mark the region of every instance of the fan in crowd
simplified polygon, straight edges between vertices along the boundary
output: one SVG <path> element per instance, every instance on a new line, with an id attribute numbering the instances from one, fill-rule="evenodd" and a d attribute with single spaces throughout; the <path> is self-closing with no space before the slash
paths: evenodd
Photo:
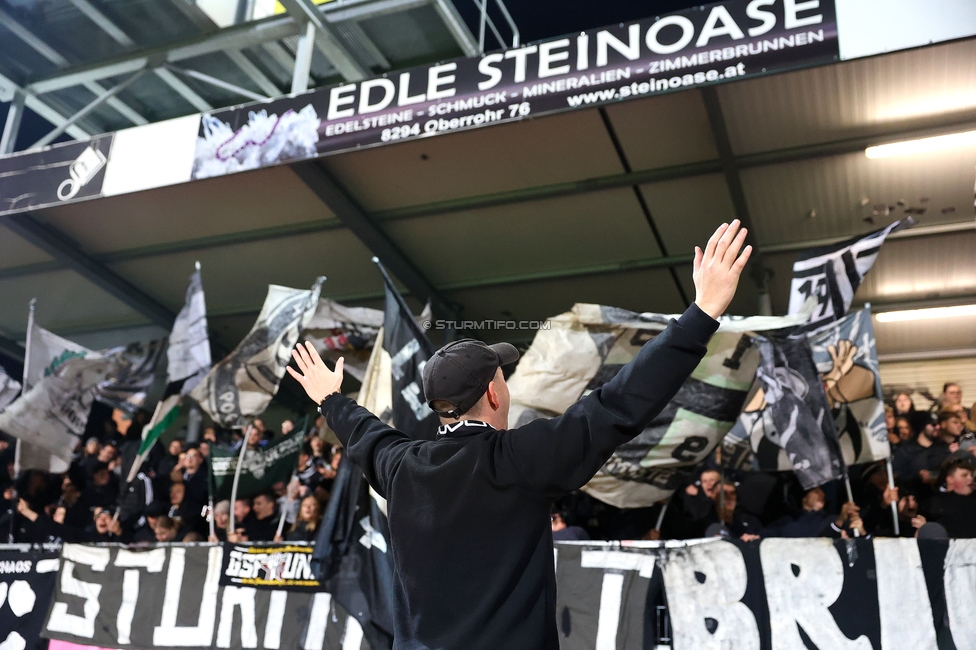
<path id="1" fill-rule="evenodd" d="M 897 486 L 889 488 L 883 462 L 849 467 L 855 500 L 849 503 L 844 485 L 837 481 L 804 491 L 792 473 L 734 472 L 722 469 L 713 457 L 705 460 L 671 496 L 659 531 L 656 523 L 661 506 L 621 512 L 579 491 L 559 501 L 551 513 L 554 540 L 614 539 L 618 538 L 687 539 L 717 535 L 747 541 L 770 537 L 894 536 L 891 503 L 896 503 L 900 536 L 925 535 L 976 538 L 976 495 L 972 484 L 976 460 L 976 413 L 965 408 L 960 385 L 949 381 L 929 409 L 917 408 L 910 392 L 898 392 L 884 409 Z M 166 541 L 311 542 L 317 536 L 343 451 L 320 418 L 306 435 L 298 432 L 290 419 L 280 424 L 281 435 L 305 435 L 292 480 L 244 499 L 218 501 L 213 508 L 213 535 L 207 518 L 209 457 L 213 447 L 263 449 L 276 434 L 259 418 L 246 442 L 240 433 L 206 426 L 197 444 L 178 437 L 154 445 L 134 482 L 124 482 L 139 442 L 119 433 L 111 420 L 83 442 L 67 474 L 55 475 L 31 469 L 13 477 L 15 440 L 0 436 L 0 489 L 0 535 L 18 542 L 112 542 L 148 544 Z M 227 530 L 233 506 L 235 530 Z"/>

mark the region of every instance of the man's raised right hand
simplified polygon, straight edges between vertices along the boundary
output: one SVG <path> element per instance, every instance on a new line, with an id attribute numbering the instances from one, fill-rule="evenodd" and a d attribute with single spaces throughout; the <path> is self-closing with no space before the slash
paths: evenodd
<path id="1" fill-rule="evenodd" d="M 752 246 L 742 247 L 748 231 L 744 228 L 740 229 L 740 223 L 737 218 L 730 224 L 722 224 L 710 238 L 704 251 L 696 246 L 693 277 L 696 290 L 695 302 L 703 312 L 716 319 L 724 313 L 734 296 L 740 275 L 747 263 L 752 251 Z"/>

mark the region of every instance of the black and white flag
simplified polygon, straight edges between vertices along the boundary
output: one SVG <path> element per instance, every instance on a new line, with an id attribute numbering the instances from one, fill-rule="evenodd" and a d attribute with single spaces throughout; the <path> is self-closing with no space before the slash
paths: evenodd
<path id="1" fill-rule="evenodd" d="M 372 650 L 389 650 L 393 647 L 394 569 L 389 541 L 390 535 L 384 500 L 371 490 L 361 470 L 347 457 L 343 455 L 312 557 L 313 567 L 319 581 L 341 607 L 360 622 L 366 640 Z"/>
<path id="2" fill-rule="evenodd" d="M 843 477 L 843 469 L 835 425 L 807 337 L 802 335 L 778 338 L 756 338 L 760 360 L 757 372 L 757 388 L 734 427 L 730 430 L 723 443 L 725 451 L 748 445 L 752 450 L 756 469 L 767 471 L 793 471 L 805 490 Z"/>
<path id="3" fill-rule="evenodd" d="M 116 360 L 116 369 L 111 376 L 100 382 L 95 397 L 99 402 L 123 411 L 130 417 L 144 405 L 148 392 L 155 380 L 157 370 L 165 348 L 165 339 L 146 342 L 135 342 L 123 347 L 115 348 L 101 353 Z"/>
<path id="4" fill-rule="evenodd" d="M 884 398 L 870 308 L 865 307 L 828 326 L 807 335 L 811 345 L 814 360 L 827 389 L 827 396 L 845 463 L 849 465 L 882 460 L 891 456 L 884 412 Z"/>
<path id="5" fill-rule="evenodd" d="M 184 379 L 182 394 L 187 394 L 200 382 L 210 368 L 212 363 L 207 324 L 205 298 L 199 264 L 197 269 L 190 277 L 186 292 L 185 304 L 177 316 L 169 338 L 167 380 L 167 385 Z"/>
<path id="6" fill-rule="evenodd" d="M 721 318 L 718 331 L 710 338 L 706 355 L 676 395 L 640 435 L 619 447 L 583 490 L 595 498 L 619 508 L 646 508 L 671 495 L 697 464 L 704 460 L 732 427 L 745 403 L 760 359 L 752 341 L 752 332 L 795 326 L 804 322 L 805 315 L 786 317 Z M 509 416 L 510 428 L 516 428 L 540 417 L 551 417 L 565 412 L 573 403 L 610 380 L 639 353 L 640 348 L 666 328 L 671 316 L 651 313 L 640 314 L 609 306 L 577 303 L 571 311 L 546 320 L 548 328 L 540 329 L 508 381 L 512 401 Z"/>
<path id="7" fill-rule="evenodd" d="M 856 291 L 876 260 L 882 245 L 889 234 L 916 224 L 913 218 L 908 217 L 867 235 L 833 245 L 800 251 L 794 264 L 788 313 L 793 314 L 800 312 L 805 302 L 812 297 L 816 299 L 817 305 L 809 322 L 801 329 L 808 331 L 820 328 L 845 316 L 851 305 Z"/>
<path id="8" fill-rule="evenodd" d="M 203 410 L 220 426 L 231 428 L 243 428 L 246 418 L 258 415 L 264 411 L 277 391 L 301 332 L 315 313 L 324 276 L 319 277 L 310 290 L 301 290 L 270 284 L 266 300 L 255 324 L 249 333 L 230 355 L 215 365 L 190 393 L 190 397 L 198 402 Z"/>
<path id="9" fill-rule="evenodd" d="M 391 357 L 390 369 L 392 374 L 392 423 L 395 428 L 415 439 L 434 440 L 440 419 L 426 404 L 423 388 L 423 368 L 434 352 L 432 345 L 418 325 L 411 312 L 382 265 L 376 260 L 383 276 L 386 294 L 385 313 L 383 329 L 383 348 Z"/>

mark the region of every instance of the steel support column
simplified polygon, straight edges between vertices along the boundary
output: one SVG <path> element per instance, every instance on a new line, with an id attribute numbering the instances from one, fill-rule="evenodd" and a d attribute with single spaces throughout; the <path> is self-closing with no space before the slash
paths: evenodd
<path id="1" fill-rule="evenodd" d="M 2 136 L 0 136 L 0 155 L 6 155 L 14 152 L 16 142 L 21 124 L 26 102 L 26 96 L 24 92 L 20 90 L 16 90 L 10 104 Z"/>
<path id="2" fill-rule="evenodd" d="M 332 64 L 347 81 L 359 81 L 369 76 L 369 72 L 359 63 L 334 32 L 327 22 L 320 9 L 310 0 L 279 0 L 294 20 L 300 23 L 307 21 L 315 27 L 315 43 Z"/>
<path id="3" fill-rule="evenodd" d="M 308 88 L 316 31 L 315 25 L 310 22 L 306 22 L 304 30 L 304 34 L 300 37 L 295 57 L 291 87 L 290 93 L 294 95 L 305 92 Z"/>

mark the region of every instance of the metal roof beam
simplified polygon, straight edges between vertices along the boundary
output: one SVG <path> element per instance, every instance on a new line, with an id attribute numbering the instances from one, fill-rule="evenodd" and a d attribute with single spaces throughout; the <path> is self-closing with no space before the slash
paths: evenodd
<path id="1" fill-rule="evenodd" d="M 27 89 L 22 88 L 0 72 L 0 88 L 6 89 L 15 94 L 19 92 L 25 96 L 25 105 L 45 119 L 56 126 L 63 125 L 67 118 L 54 108 Z M 90 138 L 92 134 L 87 130 L 77 125 L 73 125 L 68 128 L 67 133 L 76 139 L 85 139 Z"/>
<path id="2" fill-rule="evenodd" d="M 0 135 L 0 156 L 13 153 L 21 124 L 26 102 L 26 95 L 19 90 L 14 92 L 14 95 L 10 103 L 2 135 Z"/>
<path id="3" fill-rule="evenodd" d="M 454 5 L 450 0 L 432 0 L 432 5 L 447 27 L 455 41 L 467 57 L 472 57 L 479 54 L 479 46 Z"/>
<path id="4" fill-rule="evenodd" d="M 113 21 L 88 0 L 69 0 L 76 8 L 119 44 L 125 47 L 135 47 L 136 43 Z"/>
<path id="5" fill-rule="evenodd" d="M 330 62 L 347 81 L 357 81 L 367 78 L 370 73 L 359 63 L 334 32 L 318 7 L 310 0 L 279 0 L 296 22 L 303 24 L 307 22 L 315 26 L 316 33 L 315 40 L 316 44 Z"/>
<path id="6" fill-rule="evenodd" d="M 175 66 L 167 65 L 166 68 L 172 71 L 211 85 L 215 87 L 235 93 L 241 96 L 254 101 L 270 101 L 270 97 L 264 96 L 228 82 L 216 78 L 198 71 L 190 69 L 179 68 Z"/>
<path id="7" fill-rule="evenodd" d="M 273 42 L 301 34 L 302 26 L 289 15 L 236 25 L 181 41 L 118 56 L 108 60 L 74 67 L 33 82 L 28 88 L 38 93 L 44 93 L 138 70 L 149 65 L 149 61 L 163 61 L 171 63 L 223 50 L 238 50 Z M 343 3 L 329 3 L 317 8 L 314 16 L 325 23 L 363 20 L 391 13 L 396 13 L 433 3 L 467 56 L 477 54 L 477 47 L 470 33 L 448 0 L 351 0 Z M 364 77 L 366 72 L 360 69 Z"/>
<path id="8" fill-rule="evenodd" d="M 145 316 L 152 322 L 167 329 L 171 328 L 176 315 L 167 308 L 104 265 L 85 253 L 77 243 L 56 229 L 35 219 L 29 212 L 0 217 L 0 223 L 19 236 L 76 272 L 111 295 Z"/>
<path id="9" fill-rule="evenodd" d="M 120 45 L 130 48 L 136 47 L 135 41 L 119 26 L 88 0 L 68 0 L 73 4 L 85 15 L 116 41 Z M 259 88 L 271 96 L 280 95 L 280 90 L 252 63 L 238 50 L 231 50 L 225 53 Z M 197 79 L 236 93 L 253 100 L 263 101 L 269 98 L 244 90 L 237 86 L 194 71 L 185 71 L 185 73 Z M 203 31 L 211 32 L 215 26 L 208 18 L 209 28 Z M 180 2 L 176 4 L 191 7 L 188 3 Z"/>
<path id="10" fill-rule="evenodd" d="M 214 34 L 205 34 L 181 41 L 115 57 L 111 59 L 68 69 L 32 83 L 28 87 L 36 92 L 43 93 L 79 85 L 84 83 L 135 71 L 148 66 L 150 60 L 171 63 L 223 50 L 246 48 L 297 35 L 301 28 L 289 16 L 266 21 L 247 23 L 226 28 Z"/>
<path id="11" fill-rule="evenodd" d="M 154 73 L 167 85 L 200 112 L 205 112 L 212 111 L 213 107 L 210 103 L 197 93 L 168 69 L 164 67 L 154 68 Z"/>
<path id="12" fill-rule="evenodd" d="M 281 91 L 275 83 L 269 78 L 240 50 L 228 50 L 225 53 L 238 68 L 263 92 L 269 97 L 275 97 L 281 95 Z"/>
<path id="13" fill-rule="evenodd" d="M 0 23 L 50 62 L 59 67 L 65 67 L 69 64 L 68 60 L 29 30 L 24 27 L 11 16 L 0 8 Z M 148 120 L 135 110 L 116 97 L 110 97 L 107 104 L 135 125 L 148 124 Z M 105 88 L 93 81 L 86 81 L 83 85 L 97 96 L 101 95 L 106 92 Z M 36 92 L 46 92 L 30 89 Z"/>
<path id="14" fill-rule="evenodd" d="M 48 144 L 65 132 L 72 125 L 86 116 L 96 108 L 116 95 L 141 77 L 146 71 L 139 71 L 131 76 L 126 80 L 107 90 L 69 118 L 61 125 L 49 132 L 28 148 L 31 149 L 38 149 Z"/>
<path id="15" fill-rule="evenodd" d="M 657 225 L 639 185 L 631 185 L 632 191 L 650 229 L 653 237 L 663 257 L 668 257 L 669 251 Z M 598 110 L 608 136 L 612 143 L 622 167 L 626 173 L 632 173 L 632 168 L 605 107 L 600 107 Z M 676 289 L 685 307 L 689 306 L 690 302 L 681 281 L 673 267 L 669 267 L 669 272 Z"/>
<path id="16" fill-rule="evenodd" d="M 750 262 L 751 270 L 750 274 L 760 289 L 760 303 L 759 310 L 762 315 L 772 315 L 771 307 L 769 303 L 768 280 L 771 274 L 764 266 L 755 231 L 749 212 L 737 162 L 732 149 L 725 119 L 715 86 L 706 86 L 700 90 L 718 154 L 720 163 L 733 206 L 735 215 L 747 230 L 746 243 L 753 246 Z"/>
<path id="17" fill-rule="evenodd" d="M 424 300 L 430 300 L 433 310 L 444 315 L 456 314 L 458 310 L 443 298 L 428 279 L 415 267 L 391 240 L 365 213 L 316 160 L 292 165 L 292 170 L 309 188 L 404 285 L 415 295 Z"/>

